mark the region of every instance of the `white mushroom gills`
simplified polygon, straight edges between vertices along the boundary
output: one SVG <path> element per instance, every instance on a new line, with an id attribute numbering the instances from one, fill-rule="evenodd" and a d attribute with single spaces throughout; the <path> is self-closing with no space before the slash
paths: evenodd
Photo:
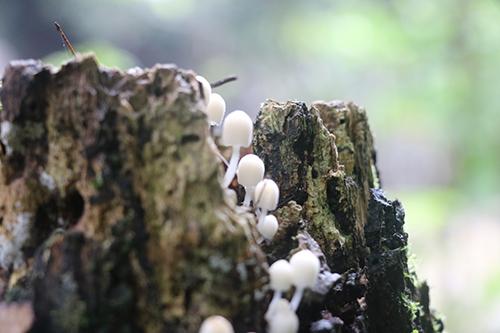
<path id="1" fill-rule="evenodd" d="M 257 229 L 262 236 L 267 240 L 272 240 L 272 239 L 276 233 L 279 227 L 278 221 L 276 217 L 275 216 L 270 214 L 270 215 L 265 216 L 263 220 L 259 221 L 257 225 Z"/>
<path id="2" fill-rule="evenodd" d="M 310 250 L 301 250 L 293 255 L 290 260 L 290 264 L 292 269 L 293 279 L 293 283 L 295 286 L 295 292 L 290 302 L 292 310 L 296 311 L 300 303 L 305 288 L 312 288 L 316 285 L 320 269 L 320 262 L 317 256 L 313 254 Z"/>
<path id="3" fill-rule="evenodd" d="M 219 125 L 224 117 L 226 109 L 226 105 L 225 101 L 222 96 L 216 93 L 211 93 L 206 111 L 207 119 L 210 125 Z"/>
<path id="4" fill-rule="evenodd" d="M 195 78 L 201 85 L 203 92 L 203 99 L 206 107 L 209 103 L 212 92 L 212 89 L 210 84 L 207 79 L 206 80 L 203 76 L 197 75 Z"/>
<path id="5" fill-rule="evenodd" d="M 254 197 L 254 207 L 258 208 L 260 209 L 259 222 L 257 223 L 261 223 L 264 219 L 268 212 L 276 209 L 278 204 L 279 198 L 279 189 L 277 185 L 273 180 L 269 179 L 265 179 L 260 181 L 255 188 Z"/>
<path id="6" fill-rule="evenodd" d="M 209 317 L 203 321 L 202 325 L 200 326 L 199 333 L 235 333 L 232 325 L 226 318 L 216 315 L 218 316 L 213 316 Z"/>
<path id="7" fill-rule="evenodd" d="M 279 299 L 269 310 L 269 318 L 266 317 L 268 324 L 268 333 L 297 333 L 299 328 L 299 320 L 295 312 L 291 310 L 289 302 L 285 299 Z"/>
<path id="8" fill-rule="evenodd" d="M 269 320 L 272 312 L 273 308 L 276 304 L 282 297 L 283 292 L 287 291 L 292 285 L 292 269 L 288 261 L 282 259 L 278 260 L 271 265 L 269 269 L 270 279 L 270 287 L 274 292 L 273 297 L 269 305 L 268 310 L 266 313 L 266 319 Z"/>
<path id="9" fill-rule="evenodd" d="M 250 146 L 253 134 L 253 123 L 251 119 L 244 111 L 236 110 L 229 114 L 224 121 L 222 129 L 222 136 L 221 141 L 223 145 L 232 147 L 232 153 L 228 168 L 224 177 L 223 186 L 228 187 L 235 175 L 239 159 L 240 152 L 240 148 Z"/>
<path id="10" fill-rule="evenodd" d="M 243 203 L 243 205 L 247 207 L 249 206 L 254 193 L 255 187 L 263 178 L 265 172 L 265 168 L 264 163 L 257 155 L 252 154 L 248 154 L 241 158 L 238 165 L 237 174 L 238 183 L 245 187 L 245 197 Z"/>

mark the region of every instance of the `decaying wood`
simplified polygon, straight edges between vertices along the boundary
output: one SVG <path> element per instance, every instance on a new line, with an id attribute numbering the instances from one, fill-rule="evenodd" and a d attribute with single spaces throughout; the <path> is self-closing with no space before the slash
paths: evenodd
<path id="1" fill-rule="evenodd" d="M 168 64 L 126 73 L 99 67 L 92 56 L 80 56 L 57 71 L 34 61 L 14 62 L 6 69 L 2 87 L 0 197 L 0 301 L 33 305 L 34 320 L 31 332 L 196 332 L 203 318 L 217 313 L 230 319 L 238 332 L 265 332 L 264 315 L 272 292 L 268 289 L 267 265 L 306 246 L 321 257 L 322 269 L 319 283 L 314 291 L 307 291 L 298 311 L 302 332 L 442 332 L 442 324 L 429 310 L 428 289 L 407 267 L 407 235 L 403 230 L 404 212 L 400 202 L 387 200 L 379 185 L 373 141 L 364 111 L 353 104 L 317 102 L 308 107 L 303 103 L 266 101 L 256 121 L 253 150 L 265 161 L 268 176 L 276 180 L 282 193 L 277 214 L 281 229 L 271 243 L 259 240 L 253 213 L 237 205 L 231 191 L 221 189 L 220 180 L 224 166 L 214 152 L 216 148 L 203 113 L 199 87 L 193 73 Z"/>

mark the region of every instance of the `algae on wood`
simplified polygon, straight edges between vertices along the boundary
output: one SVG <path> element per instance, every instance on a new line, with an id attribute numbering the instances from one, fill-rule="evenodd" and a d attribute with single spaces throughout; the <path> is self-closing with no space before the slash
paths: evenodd
<path id="1" fill-rule="evenodd" d="M 234 197 L 220 187 L 223 165 L 219 162 L 202 108 L 199 87 L 193 73 L 168 64 L 126 73 L 99 67 L 93 57 L 84 56 L 55 70 L 35 61 L 14 62 L 6 69 L 1 94 L 0 217 L 0 301 L 32 303 L 34 314 L 33 332 L 196 332 L 203 318 L 216 313 L 230 318 L 237 332 L 265 332 L 264 316 L 271 294 L 267 286 L 267 264 L 288 256 L 301 247 L 308 247 L 320 256 L 322 267 L 319 283 L 313 292 L 307 292 L 298 310 L 302 332 L 315 331 L 328 321 L 332 328 L 323 332 L 441 332 L 440 322 L 430 312 L 426 284 L 419 284 L 407 264 L 407 236 L 402 229 L 404 214 L 400 203 L 387 200 L 379 187 L 375 151 L 365 112 L 354 105 L 339 102 L 315 103 L 308 108 L 303 102 L 265 102 L 256 121 L 253 151 L 265 161 L 268 175 L 280 185 L 281 199 L 276 213 L 281 226 L 273 242 L 261 242 L 255 230 L 255 216 L 234 202 Z"/>

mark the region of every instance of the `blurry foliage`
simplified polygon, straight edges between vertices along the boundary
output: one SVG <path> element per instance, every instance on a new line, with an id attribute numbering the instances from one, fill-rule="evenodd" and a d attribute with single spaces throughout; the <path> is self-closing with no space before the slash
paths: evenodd
<path id="1" fill-rule="evenodd" d="M 456 204 L 458 195 L 455 191 L 448 189 L 433 188 L 420 191 L 413 191 L 397 193 L 397 196 L 405 199 L 403 200 L 405 211 L 405 220 L 410 229 L 409 231 L 411 235 L 412 229 L 418 229 L 418 232 L 430 234 L 440 232 L 446 225 L 446 223 L 449 219 L 452 209 Z"/>
<path id="2" fill-rule="evenodd" d="M 500 298 L 500 266 L 497 271 L 492 275 L 489 278 L 487 282 L 486 286 L 484 290 L 484 296 L 485 300 L 489 305 L 496 301 Z"/>
<path id="3" fill-rule="evenodd" d="M 87 43 L 73 45 L 78 53 L 83 53 L 93 52 L 100 63 L 105 66 L 114 67 L 125 70 L 136 65 L 138 61 L 133 55 L 123 50 L 117 48 L 109 44 L 100 42 L 91 42 Z M 61 50 L 51 54 L 43 58 L 43 62 L 57 66 L 59 66 L 65 62 L 73 58 L 71 54 L 65 50 Z"/>

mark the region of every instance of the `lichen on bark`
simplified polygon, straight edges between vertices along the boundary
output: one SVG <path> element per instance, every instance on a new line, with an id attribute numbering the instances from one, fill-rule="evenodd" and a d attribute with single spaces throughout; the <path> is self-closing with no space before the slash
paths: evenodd
<path id="1" fill-rule="evenodd" d="M 407 235 L 403 232 L 404 213 L 400 203 L 387 200 L 380 189 L 374 145 L 365 112 L 352 103 L 316 102 L 309 107 L 300 102 L 264 102 L 256 121 L 253 150 L 266 163 L 267 175 L 278 183 L 282 195 L 276 213 L 281 227 L 272 242 L 263 242 L 256 233 L 254 214 L 237 205 L 232 194 L 220 186 L 223 165 L 214 151 L 218 148 L 210 134 L 195 74 L 172 65 L 158 65 L 150 69 L 121 72 L 100 67 L 92 56 L 81 56 L 57 70 L 34 61 L 14 62 L 6 69 L 2 87 L 0 194 L 0 301 L 32 303 L 34 322 L 30 332 L 196 332 L 203 318 L 216 314 L 230 318 L 237 332 L 265 332 L 264 316 L 271 294 L 267 286 L 267 264 L 289 256 L 299 248 L 308 247 L 321 258 L 321 272 L 317 287 L 307 292 L 298 312 L 302 332 L 319 332 L 319 322 L 332 326 L 327 332 L 441 332 L 442 328 L 430 310 L 426 286 L 419 284 L 407 264 Z"/>

